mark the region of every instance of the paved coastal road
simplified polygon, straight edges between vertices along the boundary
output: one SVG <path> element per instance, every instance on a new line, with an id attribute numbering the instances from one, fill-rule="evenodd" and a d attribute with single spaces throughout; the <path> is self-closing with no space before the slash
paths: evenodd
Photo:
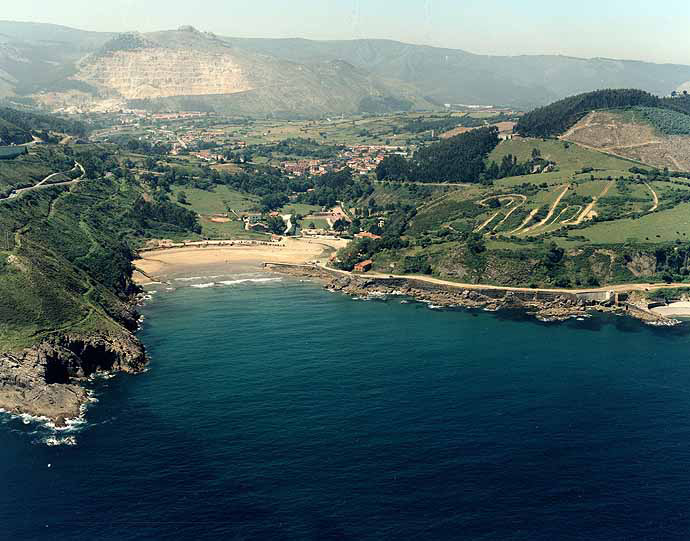
<path id="1" fill-rule="evenodd" d="M 607 293 L 612 291 L 618 293 L 625 292 L 680 288 L 690 288 L 690 283 L 664 283 L 622 284 L 590 289 L 567 289 L 529 288 L 475 284 L 460 283 L 434 278 L 429 276 L 384 274 L 372 272 L 364 274 L 355 274 L 345 271 L 338 270 L 328 267 L 324 262 L 320 262 L 319 266 L 329 271 L 348 276 L 355 276 L 367 279 L 377 280 L 388 279 L 397 279 L 414 280 L 461 289 L 476 290 L 488 290 L 536 293 L 577 294 Z"/>
<path id="2" fill-rule="evenodd" d="M 55 177 L 66 173 L 59 172 L 50 174 L 37 184 L 33 186 L 16 190 L 15 190 L 5 197 L 0 199 L 0 201 L 12 200 L 25 193 L 56 186 L 66 186 L 76 184 L 83 180 L 86 174 L 85 170 L 81 164 L 75 161 L 75 165 L 70 172 L 76 169 L 80 170 L 81 174 L 78 178 L 68 181 L 56 183 L 50 183 L 50 180 Z"/>

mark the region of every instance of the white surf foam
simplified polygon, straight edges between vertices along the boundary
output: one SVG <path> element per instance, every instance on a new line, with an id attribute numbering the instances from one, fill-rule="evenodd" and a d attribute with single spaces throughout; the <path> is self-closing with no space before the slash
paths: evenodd
<path id="1" fill-rule="evenodd" d="M 208 277 L 200 276 L 195 276 L 197 277 L 177 278 L 176 277 L 175 281 L 186 282 L 190 282 L 207 278 Z"/>
<path id="2" fill-rule="evenodd" d="M 229 286 L 232 285 L 237 285 L 247 283 L 260 283 L 279 282 L 283 280 L 280 278 L 246 278 L 244 279 L 240 279 L 224 281 L 219 282 L 220 284 Z"/>
<path id="3" fill-rule="evenodd" d="M 73 446 L 77 444 L 76 437 L 72 436 L 62 437 L 58 437 L 52 436 L 44 439 L 43 443 L 50 447 L 55 446 L 63 446 L 61 445 Z"/>

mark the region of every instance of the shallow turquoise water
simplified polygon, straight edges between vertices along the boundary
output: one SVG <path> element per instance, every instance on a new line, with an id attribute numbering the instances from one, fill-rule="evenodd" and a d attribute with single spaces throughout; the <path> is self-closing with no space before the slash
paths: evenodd
<path id="1" fill-rule="evenodd" d="M 517 316 L 430 310 L 425 305 L 358 301 L 285 278 L 274 282 L 240 282 L 217 288 L 188 288 L 159 292 L 144 310 L 146 320 L 141 335 L 153 359 L 149 372 L 136 377 L 123 376 L 93 384 L 99 402 L 89 408 L 87 425 L 57 438 L 75 437 L 77 445 L 46 446 L 49 431 L 5 417 L 0 426 L 0 523 L 8 539 L 518 539 L 686 539 L 690 531 L 690 337 L 688 328 L 654 329 L 620 318 L 599 318 L 556 325 L 539 324 Z"/>

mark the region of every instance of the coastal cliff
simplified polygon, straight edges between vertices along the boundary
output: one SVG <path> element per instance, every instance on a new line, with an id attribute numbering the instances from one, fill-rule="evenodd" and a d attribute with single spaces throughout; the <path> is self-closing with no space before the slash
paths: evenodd
<path id="1" fill-rule="evenodd" d="M 123 329 L 120 333 L 97 333 L 86 336 L 59 333 L 46 338 L 37 345 L 17 354 L 7 353 L 0 355 L 0 409 L 17 414 L 24 414 L 51 419 L 58 426 L 64 425 L 65 420 L 80 417 L 83 407 L 89 400 L 88 392 L 82 384 L 90 377 L 96 374 L 116 372 L 139 373 L 146 367 L 147 360 L 143 347 L 133 334 Z"/>
<path id="2" fill-rule="evenodd" d="M 68 188 L 56 186 L 29 192 L 1 203 L 0 221 L 9 231 L 7 250 L 0 253 L 0 409 L 16 414 L 27 414 L 52 420 L 58 425 L 81 415 L 88 400 L 87 381 L 94 375 L 113 372 L 141 373 L 147 361 L 144 349 L 135 335 L 139 316 L 135 308 L 140 290 L 132 281 L 134 246 L 154 237 L 157 228 L 193 234 L 198 228 L 197 215 L 169 201 L 148 201 L 147 186 L 112 175 L 101 177 L 93 171 L 86 180 Z M 103 164 L 103 169 L 117 169 L 117 156 L 112 148 L 99 149 L 85 145 L 70 149 L 64 160 Z M 68 148 L 51 150 L 57 154 Z"/>

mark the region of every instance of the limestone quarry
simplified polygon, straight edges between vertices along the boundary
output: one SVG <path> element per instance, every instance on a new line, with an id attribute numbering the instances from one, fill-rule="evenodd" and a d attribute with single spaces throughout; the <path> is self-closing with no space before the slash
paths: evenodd
<path id="1" fill-rule="evenodd" d="M 244 71 L 231 54 L 190 50 L 172 49 L 159 47 L 130 51 L 118 51 L 91 61 L 84 62 L 76 78 L 90 84 L 106 95 L 113 95 L 127 99 L 161 98 L 179 96 L 192 96 L 222 94 L 230 94 L 251 90 L 252 86 L 248 80 Z"/>

